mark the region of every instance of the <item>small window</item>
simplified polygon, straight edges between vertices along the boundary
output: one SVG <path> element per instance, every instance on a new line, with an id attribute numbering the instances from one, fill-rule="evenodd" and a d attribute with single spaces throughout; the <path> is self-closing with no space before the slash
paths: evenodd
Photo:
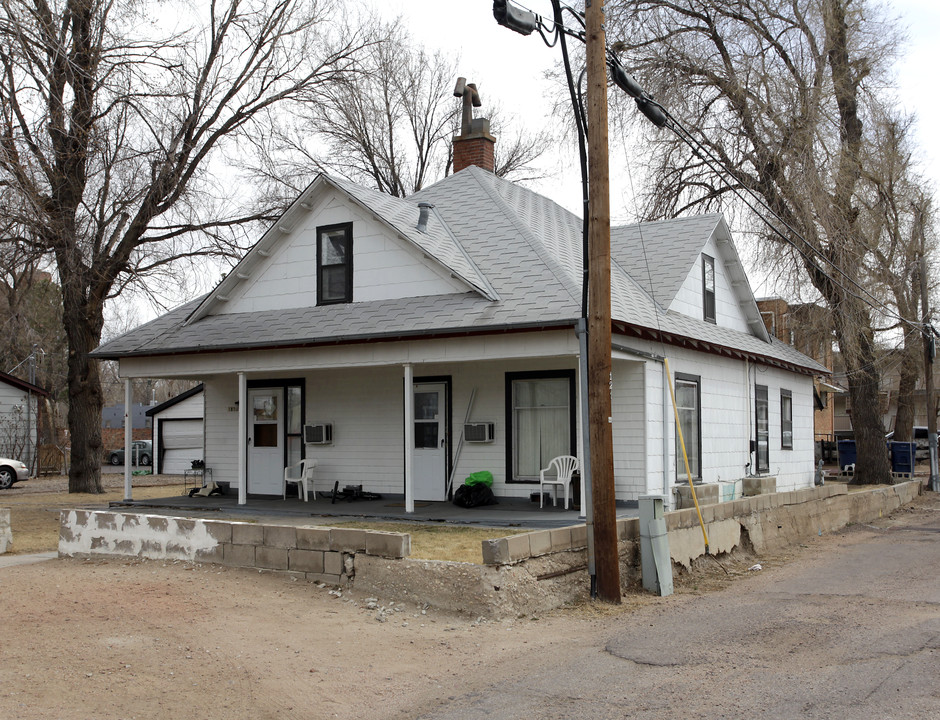
<path id="1" fill-rule="evenodd" d="M 691 475 L 693 480 L 700 479 L 702 463 L 701 450 L 701 412 L 700 377 L 675 373 L 675 391 L 676 407 L 681 425 L 681 432 Z M 689 479 L 687 473 L 677 430 L 676 435 L 676 459 L 677 479 L 685 481 Z"/>
<path id="2" fill-rule="evenodd" d="M 715 266 L 714 262 L 714 258 L 703 254 L 703 297 L 704 319 L 709 322 L 716 322 Z"/>
<path id="3" fill-rule="evenodd" d="M 352 223 L 320 227 L 317 230 L 317 301 L 318 305 L 352 302 Z"/>
<path id="4" fill-rule="evenodd" d="M 769 460 L 769 413 L 768 390 L 767 386 L 755 385 L 756 445 L 756 469 L 757 473 L 769 472 L 770 465 Z"/>
<path id="5" fill-rule="evenodd" d="M 792 393 L 788 390 L 782 389 L 780 398 L 781 404 L 781 448 L 789 450 L 793 448 L 792 413 Z"/>

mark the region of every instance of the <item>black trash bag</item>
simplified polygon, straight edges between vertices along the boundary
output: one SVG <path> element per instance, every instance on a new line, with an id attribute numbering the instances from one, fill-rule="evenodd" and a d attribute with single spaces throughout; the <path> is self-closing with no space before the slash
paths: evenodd
<path id="1" fill-rule="evenodd" d="M 470 486 L 463 484 L 454 493 L 453 503 L 459 507 L 468 508 L 489 505 L 498 504 L 491 488 L 485 485 L 474 485 Z"/>

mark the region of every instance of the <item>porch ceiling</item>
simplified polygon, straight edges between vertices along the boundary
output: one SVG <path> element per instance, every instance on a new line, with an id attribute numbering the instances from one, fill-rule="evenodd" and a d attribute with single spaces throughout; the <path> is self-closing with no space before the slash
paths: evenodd
<path id="1" fill-rule="evenodd" d="M 389 367 L 410 364 L 414 366 L 521 360 L 532 358 L 571 358 L 579 355 L 578 341 L 572 329 L 552 328 L 546 330 L 497 334 L 471 335 L 379 342 L 335 344 L 306 347 L 249 350 L 195 353 L 154 356 L 132 356 L 119 358 L 121 377 L 150 378 L 201 378 L 239 373 L 269 377 L 288 376 L 316 370 Z"/>

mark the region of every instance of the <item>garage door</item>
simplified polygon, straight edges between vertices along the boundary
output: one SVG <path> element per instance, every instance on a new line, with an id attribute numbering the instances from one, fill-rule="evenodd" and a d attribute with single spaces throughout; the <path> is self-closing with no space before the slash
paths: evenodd
<path id="1" fill-rule="evenodd" d="M 168 474 L 181 474 L 192 466 L 192 460 L 203 460 L 203 421 L 199 419 L 167 419 L 160 422 L 162 444 L 161 455 L 162 455 L 161 472 Z"/>

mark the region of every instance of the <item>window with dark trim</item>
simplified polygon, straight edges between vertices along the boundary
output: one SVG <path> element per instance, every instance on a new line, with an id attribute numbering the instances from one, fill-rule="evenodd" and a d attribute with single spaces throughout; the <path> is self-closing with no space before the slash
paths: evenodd
<path id="1" fill-rule="evenodd" d="M 702 456 L 701 451 L 701 381 L 699 376 L 675 373 L 675 400 L 684 444 L 690 472 L 693 480 L 701 479 Z M 677 479 L 687 481 L 688 477 L 679 439 L 679 433 L 677 428 L 676 433 L 676 461 Z"/>
<path id="2" fill-rule="evenodd" d="M 553 371 L 519 372 L 506 373 L 506 425 L 507 429 L 506 472 L 507 482 L 538 482 L 540 469 L 546 468 L 552 458 L 562 455 L 576 455 L 576 425 L 575 370 L 557 370 Z"/>
<path id="3" fill-rule="evenodd" d="M 352 302 L 353 273 L 352 232 L 352 222 L 335 225 L 317 227 L 317 305 Z"/>
<path id="4" fill-rule="evenodd" d="M 703 269 L 703 300 L 704 320 L 711 322 L 716 322 L 716 293 L 715 270 L 715 263 L 714 258 L 704 254 L 702 255 Z"/>
<path id="5" fill-rule="evenodd" d="M 790 450 L 793 448 L 793 433 L 792 392 L 785 389 L 781 389 L 780 394 L 781 424 L 781 449 Z"/>
<path id="6" fill-rule="evenodd" d="M 769 472 L 769 411 L 768 390 L 767 386 L 755 385 L 756 445 L 756 472 Z"/>

